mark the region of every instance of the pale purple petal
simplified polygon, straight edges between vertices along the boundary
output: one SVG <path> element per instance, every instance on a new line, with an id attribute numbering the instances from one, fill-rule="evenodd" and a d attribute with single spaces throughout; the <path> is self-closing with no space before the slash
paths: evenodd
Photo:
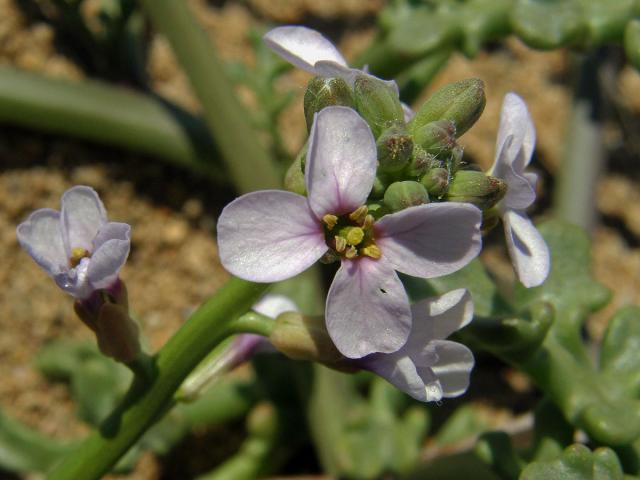
<path id="1" fill-rule="evenodd" d="M 326 108 L 316 115 L 311 131 L 305 173 L 305 179 L 310 207 L 319 219 L 326 214 L 343 214 L 353 211 L 364 204 L 371 190 L 375 178 L 377 163 L 377 150 L 374 138 L 368 125 L 353 109 L 337 106 Z"/>
<path id="2" fill-rule="evenodd" d="M 467 389 L 469 385 L 469 379 L 470 373 L 474 366 L 474 358 L 472 352 L 465 346 L 459 343 L 445 340 L 433 340 L 432 345 L 437 355 L 437 362 L 430 367 L 432 372 L 436 375 L 440 383 L 444 397 L 455 397 L 464 393 Z"/>
<path id="3" fill-rule="evenodd" d="M 222 264 L 230 273 L 246 280 L 258 282 L 273 282 L 290 278 L 305 270 L 318 260 L 327 250 L 322 227 L 309 208 L 306 198 L 291 192 L 275 190 L 267 190 L 249 193 L 238 198 L 224 208 L 220 216 L 217 227 L 219 255 Z"/>
<path id="4" fill-rule="evenodd" d="M 457 289 L 436 297 L 428 298 L 416 303 L 411 307 L 413 320 L 411 334 L 404 348 L 408 348 L 416 351 L 430 341 L 437 339 L 445 339 L 451 334 L 467 325 L 473 319 L 473 303 L 471 295 L 466 289 Z"/>
<path id="5" fill-rule="evenodd" d="M 415 115 L 415 113 L 411 108 L 410 106 L 403 102 L 401 102 L 401 105 L 403 110 L 405 123 L 407 123 L 411 121 Z"/>
<path id="6" fill-rule="evenodd" d="M 131 227 L 129 224 L 116 222 L 109 222 L 101 227 L 94 239 L 91 251 L 95 251 L 108 240 L 115 239 L 122 240 L 130 242 L 131 231 Z"/>
<path id="7" fill-rule="evenodd" d="M 279 315 L 284 312 L 297 311 L 299 310 L 295 302 L 283 295 L 275 294 L 267 294 L 256 303 L 253 305 L 252 309 L 261 314 L 275 319 Z"/>
<path id="8" fill-rule="evenodd" d="M 130 233 L 129 229 L 121 228 L 121 225 L 129 226 L 125 224 L 112 223 L 109 229 L 112 236 L 107 240 L 105 235 L 91 257 L 87 272 L 87 276 L 88 280 L 94 289 L 105 289 L 113 285 L 117 280 L 119 272 L 126 261 L 130 250 Z"/>
<path id="9" fill-rule="evenodd" d="M 320 61 L 331 61 L 346 67 L 347 63 L 343 57 L 331 42 L 318 32 L 314 30 L 301 26 L 282 26 L 274 29 L 266 33 L 263 38 L 267 46 L 288 62 L 308 72 L 318 75 L 315 68 L 315 64 Z"/>
<path id="10" fill-rule="evenodd" d="M 328 294 L 325 314 L 329 333 L 338 350 L 348 358 L 359 358 L 372 353 L 379 352 L 387 353 L 397 351 L 406 341 L 411 328 L 411 316 L 408 298 L 401 282 L 391 266 L 382 259 L 375 260 L 364 257 L 354 261 L 344 260 L 333 281 Z"/>
<path id="11" fill-rule="evenodd" d="M 18 226 L 16 231 L 18 240 L 23 249 L 35 260 L 38 265 L 46 271 L 49 275 L 54 276 L 67 269 L 69 261 L 63 245 L 62 234 L 60 228 L 60 212 L 50 209 L 39 209 L 32 213 L 27 220 L 22 223 Z"/>
<path id="12" fill-rule="evenodd" d="M 511 166 L 517 174 L 521 174 L 530 161 L 535 144 L 535 128 L 525 102 L 517 95 L 509 92 L 504 99 L 501 112 L 500 123 L 496 145 L 496 159 L 492 170 L 497 177 L 501 178 L 501 168 L 505 166 Z"/>
<path id="13" fill-rule="evenodd" d="M 86 257 L 81 259 L 79 264 L 75 267 L 63 272 L 58 275 L 54 276 L 54 280 L 60 288 L 74 297 L 81 300 L 90 297 L 94 290 L 88 280 L 88 270 L 90 263 L 90 258 Z"/>
<path id="14" fill-rule="evenodd" d="M 525 209 L 533 203 L 536 197 L 535 182 L 530 181 L 534 179 L 537 181 L 537 175 L 515 170 L 512 164 L 504 163 L 499 163 L 490 174 L 505 181 L 507 185 L 507 193 L 500 203 L 500 208 L 505 209 L 517 209 L 521 210 Z M 513 137 L 509 137 L 506 141 L 508 145 L 513 141 Z"/>
<path id="15" fill-rule="evenodd" d="M 537 286 L 543 283 L 549 273 L 550 265 L 550 256 L 548 248 L 543 238 L 525 213 L 520 211 L 508 210 L 502 216 L 509 253 L 516 272 L 519 279 L 526 288 Z"/>
<path id="16" fill-rule="evenodd" d="M 469 204 L 449 202 L 427 204 L 411 207 L 383 217 L 375 224 L 377 244 L 380 248 L 383 256 L 395 269 L 406 274 L 422 278 L 430 278 L 445 275 L 461 269 L 477 256 L 481 248 L 481 236 L 480 232 L 481 210 Z"/>
<path id="17" fill-rule="evenodd" d="M 432 401 L 439 401 L 442 397 L 442 392 L 439 386 L 437 377 L 428 369 L 421 368 L 419 372 L 415 365 L 409 357 L 393 353 L 391 354 L 383 354 L 377 353 L 360 360 L 362 368 L 369 370 L 384 378 L 390 383 L 399 389 L 416 399 L 423 402 Z"/>
<path id="18" fill-rule="evenodd" d="M 62 233 L 66 251 L 69 257 L 73 248 L 82 248 L 91 252 L 94 238 L 100 229 L 107 221 L 107 215 L 104 207 L 98 195 L 92 188 L 85 186 L 75 186 L 66 191 L 62 196 L 61 205 Z"/>

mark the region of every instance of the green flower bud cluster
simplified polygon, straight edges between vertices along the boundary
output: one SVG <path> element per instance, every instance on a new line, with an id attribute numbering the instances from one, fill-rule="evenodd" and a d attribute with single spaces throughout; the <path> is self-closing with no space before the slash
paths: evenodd
<path id="1" fill-rule="evenodd" d="M 429 97 L 411 119 L 405 121 L 405 113 L 394 84 L 363 73 L 355 77 L 352 88 L 344 79 L 316 77 L 308 83 L 304 104 L 306 121 L 309 130 L 317 112 L 329 106 L 340 105 L 355 109 L 368 123 L 376 140 L 378 159 L 377 175 L 370 197 L 370 204 L 376 206 L 380 214 L 395 212 L 408 207 L 431 202 L 450 201 L 471 203 L 488 212 L 506 194 L 506 183 L 471 168 L 462 162 L 463 150 L 457 139 L 474 124 L 482 113 L 486 102 L 483 82 L 478 79 L 468 79 L 444 86 Z M 298 156 L 287 173 L 285 183 L 288 189 L 297 193 L 304 194 L 304 165 L 305 149 Z"/>

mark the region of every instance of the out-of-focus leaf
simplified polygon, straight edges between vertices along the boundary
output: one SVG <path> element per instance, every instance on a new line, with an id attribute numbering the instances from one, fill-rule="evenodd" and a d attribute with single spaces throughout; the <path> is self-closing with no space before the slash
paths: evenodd
<path id="1" fill-rule="evenodd" d="M 599 448 L 592 452 L 582 444 L 576 444 L 567 448 L 557 460 L 535 462 L 527 466 L 520 477 L 521 480 L 623 480 L 624 476 L 619 460 L 614 452 L 608 448 Z"/>

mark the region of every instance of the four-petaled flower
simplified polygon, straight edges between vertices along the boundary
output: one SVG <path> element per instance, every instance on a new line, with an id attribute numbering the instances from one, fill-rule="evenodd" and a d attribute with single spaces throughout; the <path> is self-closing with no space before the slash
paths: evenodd
<path id="1" fill-rule="evenodd" d="M 542 284 L 548 275 L 550 267 L 550 255 L 546 243 L 526 214 L 526 210 L 534 201 L 536 196 L 535 187 L 538 175 L 524 171 L 531 159 L 535 143 L 535 129 L 525 103 L 519 96 L 513 93 L 508 93 L 503 102 L 496 145 L 496 155 L 494 164 L 489 174 L 505 181 L 508 187 L 505 197 L 498 203 L 497 208 L 503 222 L 508 249 L 519 280 L 527 287 L 533 287 Z"/>
<path id="2" fill-rule="evenodd" d="M 317 114 L 311 130 L 305 173 L 307 198 L 290 192 L 274 190 L 253 192 L 240 197 L 225 207 L 218 221 L 219 256 L 224 267 L 238 277 L 255 282 L 275 282 L 292 277 L 308 268 L 328 252 L 342 261 L 328 294 L 325 315 L 330 336 L 342 354 L 350 358 L 359 358 L 375 352 L 395 352 L 407 341 L 411 327 L 411 313 L 407 296 L 395 270 L 416 277 L 429 278 L 448 274 L 463 267 L 478 254 L 481 246 L 480 226 L 481 212 L 475 206 L 461 203 L 431 203 L 408 208 L 374 221 L 365 204 L 376 176 L 377 154 L 375 141 L 368 125 L 355 111 L 344 107 L 328 107 Z"/>
<path id="3" fill-rule="evenodd" d="M 17 227 L 18 241 L 40 267 L 55 280 L 58 286 L 79 300 L 87 300 L 96 290 L 107 289 L 117 284 L 119 271 L 128 257 L 130 246 L 130 226 L 124 223 L 108 222 L 105 209 L 96 192 L 88 186 L 74 186 L 62 195 L 60 212 L 52 209 L 39 209 L 32 213 L 27 220 Z"/>
<path id="4" fill-rule="evenodd" d="M 445 340 L 448 336 L 465 326 L 473 319 L 473 305 L 471 296 L 466 289 L 458 289 L 437 297 L 427 299 L 412 305 L 413 322 L 411 332 L 407 341 L 400 349 L 392 353 L 376 353 L 360 359 L 351 361 L 358 367 L 369 370 L 381 376 L 399 389 L 420 401 L 438 401 L 445 397 L 455 397 L 464 393 L 468 387 L 470 373 L 474 365 L 473 353 L 465 346 L 456 342 Z"/>

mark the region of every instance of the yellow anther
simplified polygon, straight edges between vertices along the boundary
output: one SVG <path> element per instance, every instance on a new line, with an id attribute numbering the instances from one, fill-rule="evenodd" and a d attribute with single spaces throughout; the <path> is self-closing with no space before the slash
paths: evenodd
<path id="1" fill-rule="evenodd" d="M 340 253 L 344 252 L 347 247 L 347 241 L 344 237 L 338 236 L 334 236 L 335 242 L 335 250 Z"/>
<path id="2" fill-rule="evenodd" d="M 349 216 L 350 219 L 358 224 L 363 224 L 364 221 L 368 212 L 368 207 L 364 205 L 352 212 Z"/>
<path id="3" fill-rule="evenodd" d="M 359 245 L 362 241 L 364 237 L 364 232 L 361 228 L 357 227 L 353 227 L 348 230 L 346 237 L 347 244 L 354 246 Z"/>
<path id="4" fill-rule="evenodd" d="M 358 253 L 355 247 L 351 246 L 346 250 L 345 255 L 345 257 L 348 259 L 352 259 L 356 257 L 357 257 Z"/>
<path id="5" fill-rule="evenodd" d="M 370 257 L 374 259 L 379 259 L 381 256 L 381 252 L 379 248 L 376 244 L 371 244 L 361 249 L 361 253 L 366 256 Z"/>
<path id="6" fill-rule="evenodd" d="M 325 223 L 328 229 L 331 230 L 334 228 L 338 221 L 338 217 L 334 215 L 330 214 L 325 214 L 322 219 L 323 223 Z"/>
<path id="7" fill-rule="evenodd" d="M 371 215 L 369 214 L 365 216 L 365 217 L 362 228 L 366 230 L 370 229 L 373 225 L 375 221 L 374 217 Z"/>
<path id="8" fill-rule="evenodd" d="M 71 256 L 69 259 L 69 263 L 72 268 L 77 266 L 83 258 L 90 257 L 90 252 L 85 249 L 81 247 L 74 247 L 71 251 Z"/>

